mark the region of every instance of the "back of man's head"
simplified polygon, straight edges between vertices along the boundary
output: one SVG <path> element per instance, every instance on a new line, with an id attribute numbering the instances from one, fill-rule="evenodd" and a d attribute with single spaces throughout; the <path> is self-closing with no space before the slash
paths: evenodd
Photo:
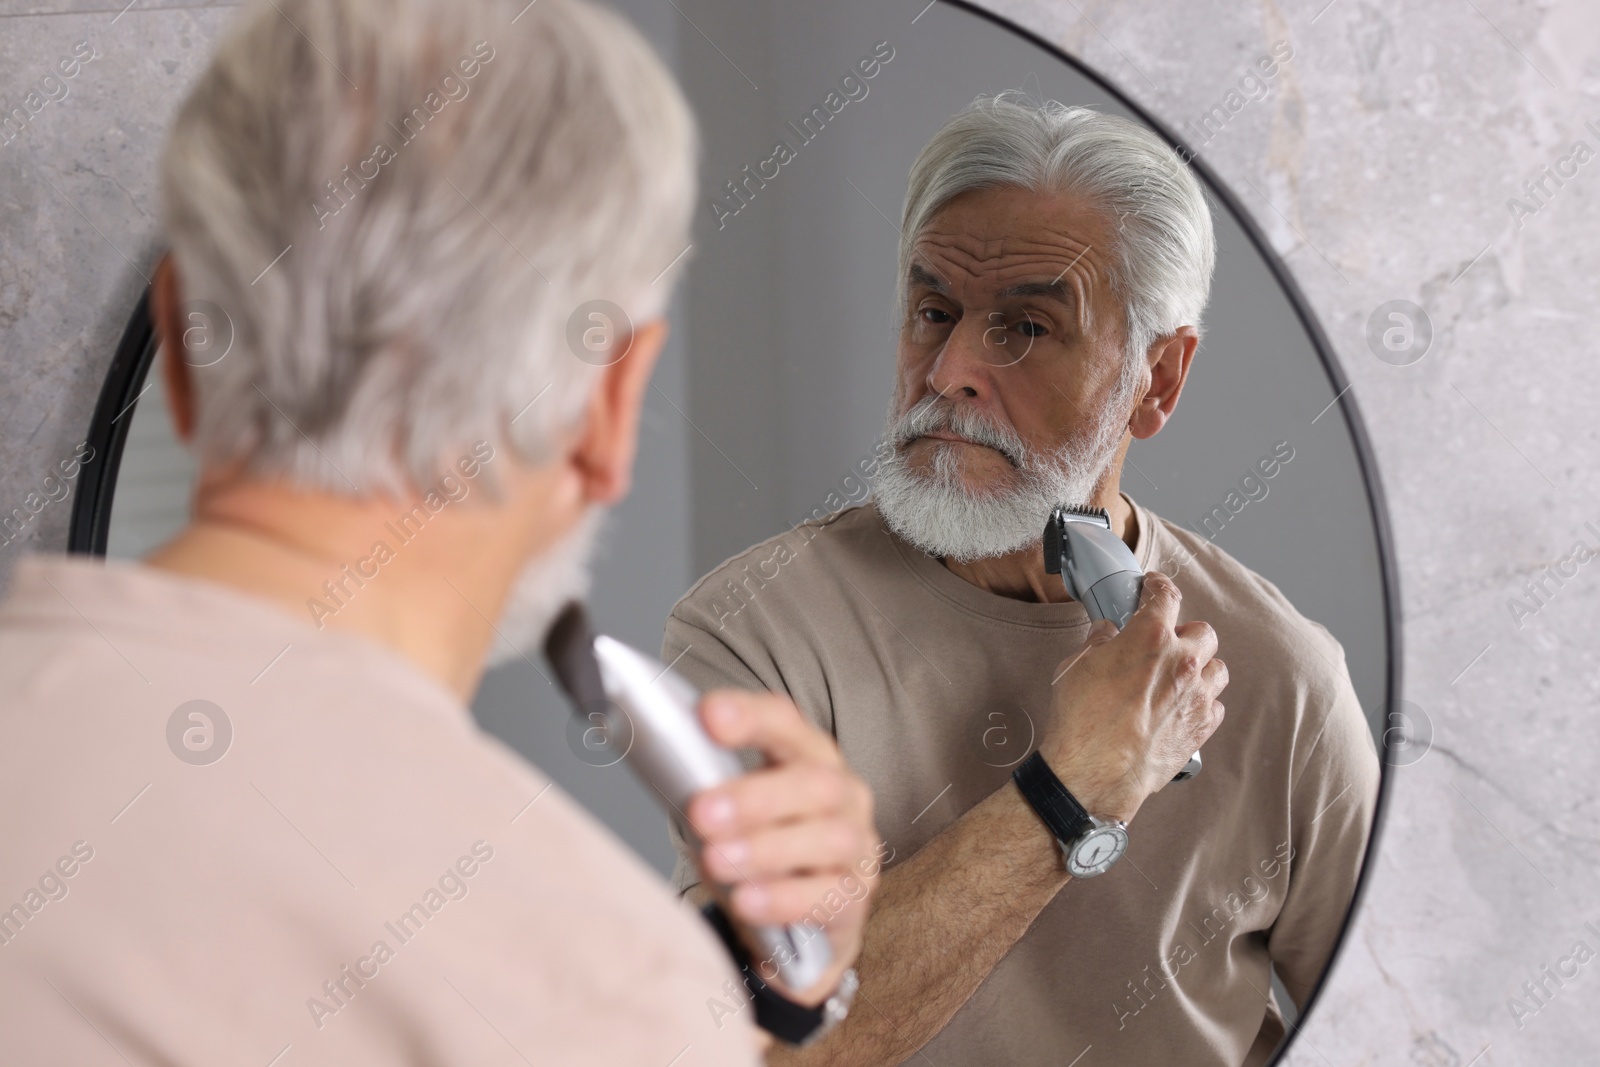
<path id="1" fill-rule="evenodd" d="M 661 315 L 673 281 L 668 269 L 688 244 L 697 146 L 692 115 L 667 70 L 623 18 L 580 0 L 271 0 L 251 0 L 181 108 L 163 159 L 163 205 L 184 305 L 232 334 L 232 349 L 214 364 L 190 367 L 197 415 L 193 443 L 203 464 L 243 460 L 252 473 L 345 494 L 426 486 L 475 440 L 505 443 L 526 460 L 544 460 L 555 435 L 577 419 L 598 371 L 567 348 L 567 319 L 587 300 L 608 299 L 636 322 Z"/>

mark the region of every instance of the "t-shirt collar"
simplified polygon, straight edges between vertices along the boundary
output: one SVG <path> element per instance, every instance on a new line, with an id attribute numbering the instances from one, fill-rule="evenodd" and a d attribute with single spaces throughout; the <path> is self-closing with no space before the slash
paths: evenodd
<path id="1" fill-rule="evenodd" d="M 988 592 L 950 571 L 941 560 L 925 553 L 904 541 L 883 523 L 883 531 L 892 543 L 897 555 L 914 577 L 935 595 L 965 610 L 984 617 L 1016 625 L 1054 629 L 1076 627 L 1087 628 L 1090 620 L 1084 608 L 1076 602 L 1042 603 L 1027 601 Z M 1121 497 L 1129 504 L 1136 527 L 1133 551 L 1141 570 L 1148 572 L 1154 552 L 1155 519 L 1124 492 Z"/>

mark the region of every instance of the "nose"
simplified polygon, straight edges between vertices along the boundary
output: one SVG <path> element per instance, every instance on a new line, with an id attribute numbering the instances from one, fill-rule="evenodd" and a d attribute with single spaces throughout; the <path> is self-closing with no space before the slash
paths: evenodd
<path id="1" fill-rule="evenodd" d="M 945 398 L 990 399 L 994 390 L 993 372 L 996 366 L 1008 362 L 992 354 L 990 325 L 980 317 L 968 313 L 956 323 L 929 369 L 926 381 L 929 390 Z"/>

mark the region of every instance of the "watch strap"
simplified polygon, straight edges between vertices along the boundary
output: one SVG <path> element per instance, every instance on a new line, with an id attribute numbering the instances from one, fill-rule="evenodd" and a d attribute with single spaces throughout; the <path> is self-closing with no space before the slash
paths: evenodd
<path id="1" fill-rule="evenodd" d="M 702 907 L 702 914 L 718 935 L 740 971 L 743 984 L 751 996 L 757 1024 L 775 1037 L 791 1045 L 802 1045 L 815 1034 L 828 1019 L 827 1002 L 814 1007 L 808 1007 L 788 999 L 769 986 L 752 964 L 752 957 L 724 912 L 715 902 Z"/>
<path id="2" fill-rule="evenodd" d="M 1013 778 L 1023 796 L 1063 846 L 1069 846 L 1093 828 L 1094 824 L 1088 812 L 1067 789 L 1047 763 L 1040 751 L 1036 750 L 1013 771 Z"/>

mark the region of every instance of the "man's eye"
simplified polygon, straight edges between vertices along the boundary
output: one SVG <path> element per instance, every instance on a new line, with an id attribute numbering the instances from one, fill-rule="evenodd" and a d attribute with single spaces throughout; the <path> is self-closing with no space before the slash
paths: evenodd
<path id="1" fill-rule="evenodd" d="M 953 321 L 950 315 L 946 312 L 940 309 L 934 308 L 924 308 L 921 313 L 924 321 L 937 324 L 944 324 Z"/>
<path id="2" fill-rule="evenodd" d="M 1029 319 L 1025 319 L 1014 327 L 1025 336 L 1032 338 L 1042 336 L 1048 333 L 1048 328 L 1042 323 Z"/>

